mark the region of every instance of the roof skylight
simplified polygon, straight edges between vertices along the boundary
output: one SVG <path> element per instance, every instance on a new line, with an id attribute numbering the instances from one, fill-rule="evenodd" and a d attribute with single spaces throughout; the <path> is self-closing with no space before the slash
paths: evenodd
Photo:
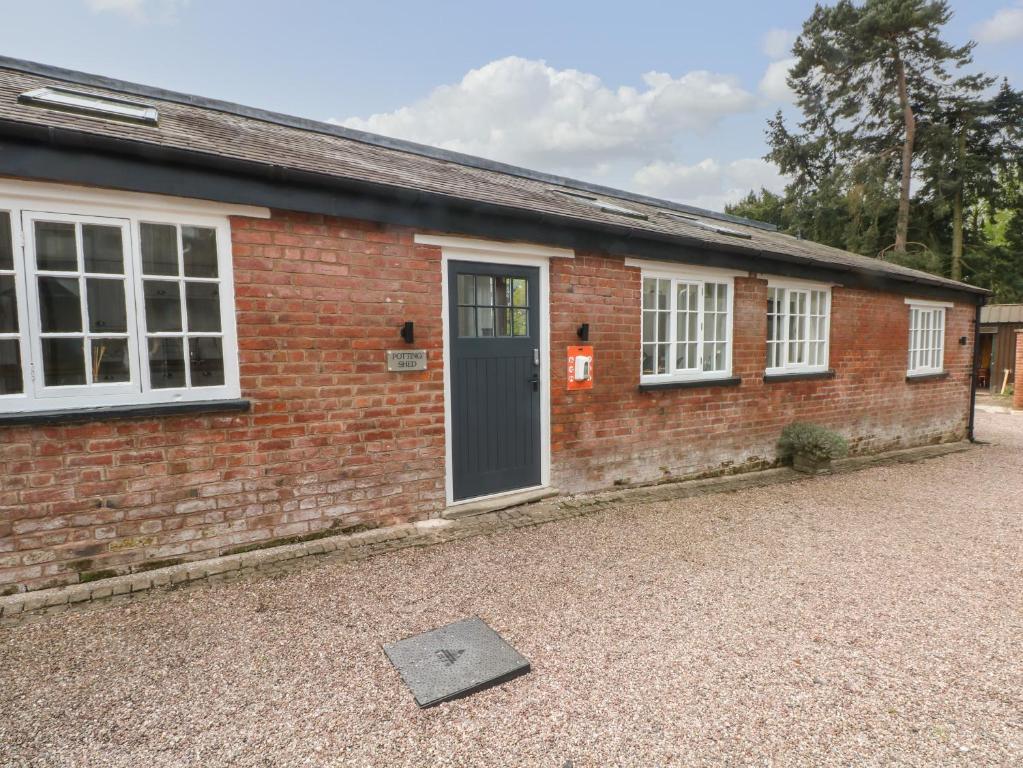
<path id="1" fill-rule="evenodd" d="M 554 191 L 560 194 L 578 199 L 582 202 L 605 212 L 616 213 L 633 218 L 642 219 L 648 219 L 647 215 L 629 208 L 596 197 L 581 193 L 567 190 L 555 189 Z"/>
<path id="2" fill-rule="evenodd" d="M 152 105 L 58 87 L 44 87 L 20 94 L 19 101 L 35 105 L 83 114 L 94 115 L 153 125 L 158 123 L 158 110 Z"/>
<path id="3" fill-rule="evenodd" d="M 720 234 L 727 235 L 744 239 L 753 239 L 750 234 L 715 224 L 709 223 L 688 215 L 671 211 L 662 211 L 662 214 L 674 218 L 681 220 L 693 226 Z"/>

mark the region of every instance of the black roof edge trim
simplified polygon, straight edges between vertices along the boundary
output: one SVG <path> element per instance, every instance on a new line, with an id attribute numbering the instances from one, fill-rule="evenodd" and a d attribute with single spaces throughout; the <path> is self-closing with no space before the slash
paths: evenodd
<path id="1" fill-rule="evenodd" d="M 770 231 L 777 231 L 776 225 L 606 186 L 414 142 L 385 136 L 330 123 L 247 106 L 227 101 L 178 92 L 161 88 L 0 55 L 0 67 L 88 87 L 103 88 L 127 94 L 213 110 L 302 130 L 335 136 L 380 147 L 547 183 L 595 193 Z"/>
<path id="2" fill-rule="evenodd" d="M 97 186 L 355 218 L 483 236 L 516 238 L 625 256 L 726 267 L 782 276 L 824 279 L 847 285 L 853 282 L 879 291 L 883 285 L 899 284 L 899 292 L 923 297 L 988 296 L 987 290 L 966 285 L 949 285 L 937 279 L 862 269 L 747 246 L 743 240 L 721 245 L 632 227 L 473 201 L 395 186 L 355 180 L 209 154 L 52 127 L 0 120 L 0 136 L 10 136 L 37 146 L 34 155 L 29 145 L 16 152 L 0 152 L 0 173 L 18 177 Z M 120 157 L 129 158 L 128 163 L 142 161 L 130 172 L 114 169 Z M 507 236 L 493 230 L 493 220 L 483 227 L 482 215 L 496 218 Z M 344 193 L 355 193 L 359 199 L 337 206 Z M 220 184 L 196 183 L 198 177 L 218 177 Z M 411 210 L 392 210 L 394 200 L 409 205 Z M 582 232 L 601 233 L 598 239 L 579 237 Z M 71 163 L 66 156 L 68 150 L 80 153 Z M 236 181 L 226 190 L 224 176 Z"/>

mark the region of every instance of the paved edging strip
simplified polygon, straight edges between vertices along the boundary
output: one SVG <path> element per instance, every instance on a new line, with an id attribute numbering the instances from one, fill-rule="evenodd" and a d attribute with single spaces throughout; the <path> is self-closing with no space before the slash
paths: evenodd
<path id="1" fill-rule="evenodd" d="M 133 596 L 156 589 L 278 568 L 285 563 L 316 555 L 324 555 L 343 560 L 356 560 L 412 546 L 426 546 L 468 537 L 490 534 L 589 514 L 615 504 L 679 498 L 779 484 L 809 478 L 787 467 L 724 476 L 619 489 L 574 497 L 549 499 L 522 506 L 454 520 L 433 519 L 365 531 L 202 560 L 79 584 L 0 597 L 0 624 L 14 623 L 29 614 L 55 613 L 79 604 Z M 966 441 L 906 449 L 867 456 L 849 458 L 834 462 L 833 472 L 841 474 L 879 465 L 917 461 L 963 451 L 973 446 Z"/>

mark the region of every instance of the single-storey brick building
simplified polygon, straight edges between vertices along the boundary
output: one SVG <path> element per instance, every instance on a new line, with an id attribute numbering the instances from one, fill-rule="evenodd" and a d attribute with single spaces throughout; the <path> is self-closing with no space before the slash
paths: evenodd
<path id="1" fill-rule="evenodd" d="M 782 427 L 794 420 L 816 421 L 844 433 L 858 453 L 965 438 L 970 430 L 972 361 L 981 289 L 784 235 L 763 224 L 329 125 L 20 61 L 1 59 L 0 81 L 0 592 L 36 589 L 332 532 L 440 516 L 484 499 L 507 503 L 554 491 L 570 493 L 770 466 Z"/>

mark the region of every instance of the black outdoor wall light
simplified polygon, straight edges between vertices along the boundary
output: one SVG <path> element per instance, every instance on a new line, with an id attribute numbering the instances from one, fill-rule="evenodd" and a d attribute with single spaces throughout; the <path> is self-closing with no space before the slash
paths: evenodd
<path id="1" fill-rule="evenodd" d="M 414 323 L 411 321 L 405 321 L 400 331 L 401 338 L 407 343 L 412 344 L 414 341 Z"/>
<path id="2" fill-rule="evenodd" d="M 589 323 L 582 323 L 577 330 L 577 334 L 581 341 L 589 341 Z"/>

